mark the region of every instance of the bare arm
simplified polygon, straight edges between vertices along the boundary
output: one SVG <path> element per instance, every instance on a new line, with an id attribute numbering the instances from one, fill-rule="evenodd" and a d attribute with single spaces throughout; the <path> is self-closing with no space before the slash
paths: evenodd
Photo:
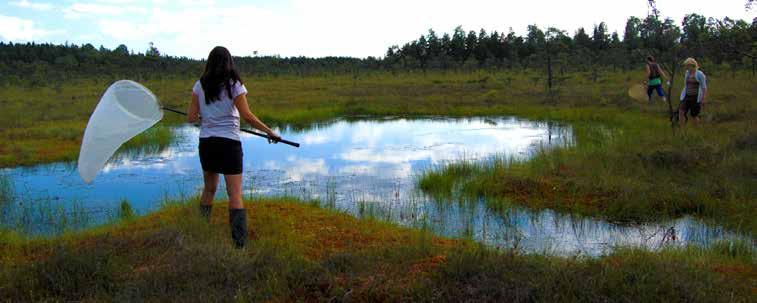
<path id="1" fill-rule="evenodd" d="M 648 64 L 645 66 L 646 70 L 646 75 L 645 82 L 651 75 L 651 71 L 649 66 Z"/>
<path id="2" fill-rule="evenodd" d="M 281 137 L 272 130 L 250 111 L 247 99 L 245 94 L 241 94 L 234 99 L 234 104 L 239 112 L 241 117 L 254 128 L 258 129 L 266 133 L 270 137 L 277 141 L 281 138 Z"/>
<path id="3" fill-rule="evenodd" d="M 189 104 L 187 111 L 187 121 L 190 123 L 194 123 L 198 122 L 200 118 L 199 115 L 199 97 L 195 94 L 193 92 L 191 101 Z"/>
<path id="4" fill-rule="evenodd" d="M 702 89 L 702 93 L 701 102 L 702 106 L 705 102 L 708 90 L 707 77 L 702 73 L 701 72 L 702 78 L 700 85 Z"/>

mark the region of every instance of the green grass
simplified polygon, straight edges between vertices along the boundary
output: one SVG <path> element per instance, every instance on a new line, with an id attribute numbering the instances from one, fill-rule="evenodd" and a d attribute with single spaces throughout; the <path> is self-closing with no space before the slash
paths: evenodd
<path id="1" fill-rule="evenodd" d="M 473 163 L 464 161 L 426 171 L 417 182 L 420 188 L 434 195 L 450 197 L 457 194 L 476 197 L 481 196 L 488 197 L 491 207 L 513 202 L 536 208 L 549 208 L 587 215 L 603 217 L 613 221 L 651 221 L 691 214 L 734 229 L 754 233 L 757 229 L 757 191 L 757 163 L 754 159 L 754 148 L 749 146 L 755 135 L 751 131 L 751 122 L 725 125 L 709 122 L 701 128 L 689 128 L 673 131 L 663 119 L 614 110 L 584 109 L 579 110 L 553 111 L 549 119 L 566 122 L 572 126 L 575 143 L 563 148 L 543 148 L 531 159 L 525 162 L 512 160 L 503 156 L 490 161 Z"/>
<path id="2" fill-rule="evenodd" d="M 0 130 L 0 137 L 13 143 L 0 147 L 0 167 L 10 167 L 22 165 L 30 165 L 60 161 L 76 161 L 80 147 L 86 123 L 85 121 L 72 121 L 44 122 L 28 126 L 18 127 L 11 127 Z M 174 135 L 172 129 L 164 125 L 159 124 L 138 135 L 125 143 L 116 154 L 126 152 L 153 153 L 158 152 L 169 146 L 173 140 Z"/>
<path id="3" fill-rule="evenodd" d="M 628 85 L 639 81 L 637 72 L 603 72 L 595 83 L 589 73 L 567 73 L 553 93 L 544 94 L 544 78 L 538 71 L 410 72 L 375 72 L 351 75 L 258 77 L 245 75 L 251 107 L 266 123 L 298 129 L 338 117 L 397 115 L 497 116 L 514 115 L 531 119 L 564 122 L 572 127 L 576 144 L 566 148 L 542 151 L 527 163 L 514 163 L 509 159 L 501 159 L 487 165 L 458 164 L 428 172 L 420 182 L 421 187 L 436 194 L 462 189 L 467 194 L 513 201 L 537 208 L 545 207 L 622 221 L 645 221 L 691 214 L 736 229 L 754 233 L 757 228 L 756 212 L 757 163 L 754 159 L 757 137 L 754 131 L 757 89 L 756 80 L 743 71 L 733 74 L 709 67 L 710 94 L 703 116 L 705 122 L 702 128 L 672 129 L 667 121 L 666 106 L 660 102 L 648 109 L 626 97 Z M 0 102 L 5 110 L 0 113 L 0 139 L 14 144 L 0 146 L 0 167 L 75 159 L 86 120 L 106 86 L 116 78 L 66 83 L 49 87 L 8 87 L 0 92 Z M 168 106 L 183 109 L 189 99 L 188 89 L 196 80 L 192 78 L 167 77 L 144 83 Z M 158 150 L 168 145 L 172 136 L 167 125 L 182 122 L 185 117 L 166 113 L 166 122 L 126 144 L 126 150 Z M 674 90 L 674 97 L 680 89 L 680 83 Z"/>
<path id="4" fill-rule="evenodd" d="M 4 223 L 8 220 L 9 214 L 9 208 L 13 207 L 14 195 L 13 187 L 11 181 L 10 177 L 4 173 L 0 173 L 0 222 Z M 0 230 L 4 227 L 0 224 Z"/>
<path id="5" fill-rule="evenodd" d="M 538 71 L 493 71 L 482 70 L 471 72 L 372 72 L 363 74 L 298 77 L 294 76 L 265 76 L 245 75 L 251 109 L 266 122 L 273 125 L 302 128 L 338 117 L 372 115 L 437 115 L 460 116 L 487 115 L 517 115 L 536 119 L 551 118 L 555 111 L 571 110 L 577 113 L 598 108 L 638 113 L 640 107 L 626 96 L 628 86 L 639 81 L 637 72 L 604 72 L 595 83 L 588 73 L 572 73 L 561 76 L 565 78 L 551 94 L 544 94 L 544 78 Z M 100 97 L 109 84 L 118 79 L 80 80 L 47 86 L 9 86 L 0 91 L 0 104 L 5 108 L 0 114 L 0 138 L 15 144 L 0 147 L 0 167 L 5 167 L 75 159 L 86 122 Z M 754 98 L 754 80 L 739 72 L 736 79 L 729 79 L 730 73 L 719 74 L 713 70 L 709 76 L 712 80 L 714 103 L 726 110 L 712 111 L 705 109 L 709 119 L 719 122 L 739 121 L 755 110 L 748 101 Z M 175 76 L 143 83 L 155 93 L 166 106 L 185 109 L 190 97 L 189 89 L 196 78 Z M 182 122 L 185 117 L 166 112 L 166 125 Z M 651 112 L 643 115 L 660 119 L 662 106 L 658 106 Z"/>
<path id="6" fill-rule="evenodd" d="M 448 262 L 431 275 L 431 279 L 421 286 L 424 300 L 467 301 L 507 301 L 572 302 L 585 301 L 596 302 L 617 301 L 638 302 L 661 302 L 749 301 L 750 278 L 734 280 L 712 273 L 726 271 L 743 273 L 754 270 L 754 263 L 741 265 L 717 265 L 718 262 L 732 262 L 716 251 L 689 248 L 669 249 L 658 252 L 652 252 L 630 249 L 620 249 L 607 256 L 595 259 L 556 258 L 539 255 L 521 255 L 491 251 L 483 248 L 454 250 L 447 258 Z M 747 296 L 741 298 L 735 293 L 741 293 Z"/>
<path id="7" fill-rule="evenodd" d="M 492 111 L 536 119 L 564 122 L 571 126 L 575 137 L 575 143 L 562 148 L 540 149 L 533 158 L 525 162 L 513 160 L 504 156 L 491 161 L 473 163 L 464 161 L 426 171 L 418 180 L 419 187 L 433 195 L 447 198 L 456 195 L 488 197 L 489 205 L 494 208 L 514 202 L 534 208 L 547 208 L 604 218 L 614 221 L 650 221 L 686 215 L 693 215 L 733 229 L 753 234 L 757 231 L 757 164 L 754 158 L 757 136 L 754 131 L 754 117 L 757 112 L 754 97 L 757 93 L 754 79 L 744 77 L 724 79 L 711 75 L 711 93 L 703 115 L 704 123 L 700 128 L 689 125 L 682 129 L 672 129 L 659 105 L 652 111 L 643 112 L 635 108 L 626 108 L 622 105 L 601 107 L 589 104 L 576 104 L 569 106 L 531 107 L 527 105 L 514 110 Z"/>
<path id="8" fill-rule="evenodd" d="M 211 224 L 203 223 L 188 202 L 167 203 L 161 211 L 136 218 L 126 202 L 119 208 L 118 219 L 104 226 L 77 231 L 66 221 L 60 236 L 35 238 L 0 227 L 0 298 L 15 301 L 305 301 L 349 300 L 358 301 L 711 301 L 752 302 L 756 277 L 754 247 L 749 243 L 722 242 L 707 248 L 669 248 L 655 252 L 623 248 L 597 258 L 545 256 L 494 250 L 468 241 L 437 238 L 422 230 L 408 229 L 370 219 L 361 220 L 333 210 L 321 209 L 284 198 L 248 202 L 251 243 L 245 252 L 232 249 L 224 203 L 216 206 Z M 629 84 L 637 80 L 637 73 L 604 73 L 596 83 L 583 73 L 570 74 L 554 94 L 543 94 L 543 81 L 537 72 L 487 72 L 375 73 L 321 77 L 246 77 L 252 110 L 270 124 L 299 128 L 341 116 L 372 115 L 515 115 L 531 119 L 561 121 L 573 127 L 575 145 L 540 151 L 531 161 L 519 162 L 503 157 L 492 162 L 461 162 L 429 171 L 418 181 L 421 188 L 438 195 L 488 196 L 492 208 L 513 202 L 536 208 L 548 208 L 624 221 L 643 221 L 692 214 L 736 229 L 754 233 L 757 168 L 754 158 L 757 138 L 754 133 L 756 81 L 740 74 L 735 78 L 709 70 L 711 93 L 703 127 L 673 131 L 667 122 L 662 104 L 644 111 L 624 95 Z M 112 78 L 43 87 L 4 87 L 0 92 L 0 139 L 13 143 L 0 146 L 0 167 L 75 159 L 87 117 Z M 146 83 L 166 105 L 184 108 L 193 79 L 169 78 Z M 168 145 L 171 135 L 161 126 L 127 145 L 139 149 L 155 141 Z M 364 218 L 385 218 L 385 212 L 365 203 Z M 168 124 L 180 122 L 183 117 L 167 115 Z"/>
<path id="9" fill-rule="evenodd" d="M 625 93 L 631 74 L 610 74 L 599 82 L 589 82 L 586 75 L 577 73 L 550 98 L 543 95 L 543 82 L 534 82 L 540 76 L 534 71 L 513 71 L 491 72 L 482 70 L 474 72 L 455 72 L 403 73 L 375 72 L 363 74 L 301 77 L 291 76 L 274 77 L 244 76 L 248 90 L 251 108 L 261 119 L 272 125 L 302 128 L 338 117 L 361 115 L 446 115 L 457 116 L 518 114 L 522 112 L 536 113 L 552 107 L 557 102 L 560 107 L 578 104 L 591 104 L 595 106 L 605 106 L 609 104 L 627 104 Z M 0 114 L 0 139 L 14 144 L 0 146 L 0 168 L 76 159 L 83 131 L 90 114 L 108 85 L 118 79 L 93 79 L 67 82 L 48 86 L 7 86 L 0 90 L 0 104 L 4 109 Z M 184 110 L 190 98 L 189 89 L 197 79 L 180 77 L 166 77 L 142 83 L 155 93 L 164 105 Z M 183 122 L 185 117 L 166 112 L 165 125 Z"/>
<path id="10" fill-rule="evenodd" d="M 0 115 L 0 138 L 11 144 L 0 145 L 0 167 L 11 167 L 21 165 L 31 165 L 59 161 L 75 161 L 78 155 L 79 148 L 86 124 L 99 99 L 111 81 L 105 80 L 91 80 L 70 82 L 48 86 L 23 87 L 19 86 L 5 86 L 0 94 L 0 104 L 4 109 Z M 173 135 L 168 127 L 157 126 L 127 142 L 123 149 L 160 150 L 169 144 Z"/>
<path id="11" fill-rule="evenodd" d="M 560 257 L 523 254 L 512 250 L 498 251 L 468 241 L 437 238 L 422 230 L 404 228 L 374 220 L 358 219 L 337 211 L 317 208 L 284 197 L 247 202 L 251 238 L 247 250 L 235 250 L 230 242 L 225 203 L 216 204 L 210 224 L 204 222 L 196 211 L 196 199 L 166 203 L 161 210 L 143 217 L 120 220 L 105 226 L 49 238 L 33 238 L 0 230 L 0 297 L 14 301 L 331 301 L 600 301 L 749 302 L 753 296 L 756 257 L 750 244 L 724 243 L 706 249 L 693 247 L 669 248 L 656 252 L 623 248 L 600 258 Z"/>

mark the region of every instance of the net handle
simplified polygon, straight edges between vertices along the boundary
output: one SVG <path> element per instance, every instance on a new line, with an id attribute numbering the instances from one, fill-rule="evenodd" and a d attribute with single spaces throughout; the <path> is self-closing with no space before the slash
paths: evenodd
<path id="1" fill-rule="evenodd" d="M 265 138 L 272 141 L 276 142 L 280 142 L 291 146 L 299 148 L 300 144 L 296 142 L 291 141 L 281 138 L 283 139 L 277 139 L 279 140 L 270 137 L 270 136 L 256 132 L 255 131 L 243 128 L 240 128 L 240 131 L 250 134 Z M 184 112 L 174 109 L 166 107 L 162 107 L 162 109 L 168 111 L 186 116 L 187 114 Z"/>

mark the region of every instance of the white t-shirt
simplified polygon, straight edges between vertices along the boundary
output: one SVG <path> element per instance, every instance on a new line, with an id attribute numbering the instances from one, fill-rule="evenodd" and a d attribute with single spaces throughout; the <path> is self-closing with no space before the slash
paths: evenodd
<path id="1" fill-rule="evenodd" d="M 193 94 L 198 96 L 200 112 L 201 122 L 200 138 L 215 137 L 222 137 L 240 141 L 239 133 L 240 131 L 240 116 L 238 110 L 234 105 L 233 100 L 240 95 L 248 93 L 245 86 L 239 82 L 235 82 L 231 89 L 232 96 L 230 99 L 225 86 L 220 92 L 219 99 L 206 105 L 204 92 L 200 81 L 198 79 L 193 88 Z"/>

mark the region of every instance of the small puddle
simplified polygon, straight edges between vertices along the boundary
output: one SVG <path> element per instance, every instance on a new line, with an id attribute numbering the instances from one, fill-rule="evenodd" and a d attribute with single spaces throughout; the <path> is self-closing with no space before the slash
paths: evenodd
<path id="1" fill-rule="evenodd" d="M 558 254 L 601 254 L 617 246 L 639 246 L 655 249 L 665 245 L 707 244 L 720 239 L 732 239 L 738 236 L 691 218 L 639 225 L 620 225 L 589 218 L 580 218 L 551 211 L 533 211 L 517 207 L 494 213 L 481 201 L 461 203 L 457 201 L 435 201 L 415 188 L 415 179 L 423 170 L 452 161 L 486 159 L 495 155 L 526 160 L 539 148 L 572 144 L 571 128 L 549 122 L 536 122 L 514 118 L 435 118 L 413 119 L 386 118 L 360 121 L 337 120 L 304 130 L 281 130 L 282 137 L 302 143 L 302 148 L 296 149 L 282 144 L 270 145 L 257 137 L 243 136 L 246 196 L 294 196 L 306 199 L 320 199 L 323 203 L 359 216 L 373 216 L 415 226 L 422 224 L 440 234 L 448 236 L 469 236 L 498 247 L 517 247 L 525 251 Z M 202 175 L 197 151 L 198 129 L 191 126 L 175 127 L 178 138 L 172 146 L 156 154 L 123 153 L 110 162 L 90 185 L 83 183 L 71 162 L 5 169 L 3 173 L 10 178 L 15 205 L 43 202 L 65 213 L 75 213 L 86 219 L 76 223 L 82 227 L 103 222 L 114 215 L 121 201 L 127 199 L 136 212 L 143 214 L 159 208 L 162 201 L 195 195 L 202 189 Z M 55 219 L 50 210 L 39 211 L 28 207 L 5 208 L 7 221 L 9 209 L 26 208 L 21 228 L 38 233 L 50 232 L 46 224 Z M 222 185 L 217 198 L 223 198 L 225 190 Z"/>

